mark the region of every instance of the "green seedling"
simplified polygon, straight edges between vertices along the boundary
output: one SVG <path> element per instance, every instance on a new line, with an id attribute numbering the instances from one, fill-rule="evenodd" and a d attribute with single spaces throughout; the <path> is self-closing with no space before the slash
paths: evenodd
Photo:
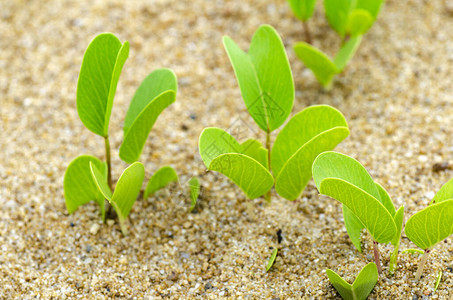
<path id="1" fill-rule="evenodd" d="M 268 272 L 271 268 L 275 262 L 278 252 L 278 249 L 279 248 L 275 247 L 272 252 L 268 262 L 266 266 L 266 272 Z"/>
<path id="2" fill-rule="evenodd" d="M 428 207 L 413 215 L 407 222 L 405 228 L 406 236 L 416 245 L 425 251 L 419 263 L 418 269 L 415 276 L 416 280 L 419 280 L 423 271 L 424 266 L 433 247 L 441 241 L 453 234 L 453 178 L 444 185 L 442 187 L 434 197 Z"/>
<path id="3" fill-rule="evenodd" d="M 139 162 L 135 162 L 124 170 L 117 183 L 113 193 L 108 185 L 105 177 L 101 171 L 96 167 L 94 163 L 90 162 L 90 169 L 92 177 L 98 189 L 109 202 L 115 210 L 118 216 L 121 229 L 123 234 L 127 235 L 128 232 L 125 223 L 132 207 L 139 194 L 144 178 L 144 166 Z"/>
<path id="4" fill-rule="evenodd" d="M 265 25 L 259 28 L 253 37 L 248 54 L 244 52 L 228 37 L 224 38 L 225 47 L 234 69 L 243 98 L 249 113 L 257 124 L 266 134 L 266 142 L 264 147 L 258 140 L 250 139 L 241 143 L 225 131 L 217 128 L 206 128 L 200 135 L 199 146 L 201 158 L 208 169 L 222 173 L 228 177 L 241 188 L 248 198 L 253 199 L 266 194 L 266 199 L 270 202 L 270 191 L 275 182 L 276 193 L 289 200 L 298 199 L 311 177 L 311 164 L 318 154 L 332 149 L 349 135 L 348 126 L 342 114 L 337 110 L 329 106 L 323 105 L 308 107 L 291 118 L 278 135 L 271 149 L 271 132 L 280 127 L 288 117 L 293 106 L 294 96 L 294 86 L 291 72 L 282 41 L 275 30 L 271 26 Z"/>
<path id="5" fill-rule="evenodd" d="M 341 296 L 344 300 L 362 300 L 366 299 L 373 289 L 376 284 L 378 280 L 378 273 L 377 268 L 375 263 L 369 263 L 362 269 L 355 280 L 352 285 L 347 282 L 336 273 L 329 269 L 325 270 L 331 283 Z"/>
<path id="6" fill-rule="evenodd" d="M 124 177 L 121 186 L 116 186 L 122 190 L 118 192 L 114 191 L 110 201 L 106 196 L 114 190 L 111 172 L 111 158 L 109 136 L 109 123 L 117 86 L 122 69 L 129 53 L 129 42 L 121 43 L 117 37 L 110 33 L 103 33 L 94 38 L 85 52 L 79 76 L 77 88 L 77 110 L 82 123 L 92 132 L 104 138 L 105 146 L 105 164 L 95 157 L 86 155 L 80 156 L 71 162 L 66 171 L 64 181 L 64 189 L 66 204 L 69 213 L 73 213 L 78 207 L 93 200 L 99 203 L 103 220 L 105 220 L 105 198 L 111 202 L 118 214 L 123 232 L 124 232 L 124 220 L 129 212 L 113 202 L 121 197 L 118 203 L 122 202 L 125 198 L 131 199 L 136 191 L 129 186 L 130 178 L 137 178 L 141 176 L 133 176 L 128 174 L 137 173 L 140 166 L 136 164 L 126 169 L 120 179 Z M 136 91 L 127 112 L 124 124 L 124 138 L 119 151 L 120 158 L 127 163 L 134 163 L 139 159 L 148 136 L 157 118 L 163 110 L 175 101 L 177 86 L 175 73 L 168 69 L 158 69 L 147 76 Z M 105 186 L 100 181 L 105 179 L 108 189 L 98 189 Z M 100 176 L 95 176 L 98 180 L 94 180 L 93 173 L 97 170 Z M 125 195 L 125 191 L 130 191 L 130 197 Z M 91 163 L 93 168 L 89 168 Z"/>
<path id="7" fill-rule="evenodd" d="M 173 168 L 169 166 L 165 166 L 156 171 L 156 172 L 151 178 L 148 183 L 143 195 L 144 199 L 148 198 L 149 196 L 150 195 L 163 188 L 172 182 L 178 182 L 179 180 L 178 176 Z"/>
<path id="8" fill-rule="evenodd" d="M 191 205 L 189 211 L 191 212 L 195 209 L 200 192 L 200 185 L 199 180 L 197 177 L 193 177 L 188 181 L 190 193 Z"/>
<path id="9" fill-rule="evenodd" d="M 295 16 L 302 21 L 304 28 L 306 42 L 311 44 L 311 37 L 307 21 L 313 14 L 315 8 L 316 2 L 316 0 L 288 0 L 290 6 Z"/>
<path id="10" fill-rule="evenodd" d="M 324 152 L 317 157 L 313 164 L 313 177 L 316 185 L 320 193 L 331 197 L 337 200 L 343 204 L 343 212 L 345 225 L 348 233 L 355 247 L 361 252 L 360 237 L 360 231 L 365 227 L 373 238 L 374 252 L 374 257 L 379 273 L 381 273 L 381 269 L 379 256 L 378 243 L 386 243 L 390 242 L 396 247 L 390 258 L 390 264 L 389 271 L 392 275 L 396 268 L 396 263 L 400 241 L 404 210 L 403 206 L 396 211 L 392 201 L 383 187 L 374 181 L 364 167 L 356 160 L 346 155 L 335 152 Z"/>
<path id="11" fill-rule="evenodd" d="M 377 17 L 383 2 L 383 0 L 324 0 L 324 4 L 326 17 L 331 27 L 342 37 L 346 39 L 349 37 L 353 37 L 364 34 L 371 28 Z"/>
<path id="12" fill-rule="evenodd" d="M 434 288 L 434 292 L 435 291 L 438 289 L 440 282 L 442 278 L 442 270 L 440 270 L 437 277 Z"/>
<path id="13" fill-rule="evenodd" d="M 333 60 L 325 53 L 313 46 L 305 42 L 299 42 L 294 45 L 294 50 L 297 56 L 314 74 L 323 87 L 330 89 L 332 81 L 335 75 L 341 73 L 344 69 L 349 61 L 351 60 L 360 44 L 362 37 L 360 36 L 356 36 L 351 38 L 343 44 Z"/>

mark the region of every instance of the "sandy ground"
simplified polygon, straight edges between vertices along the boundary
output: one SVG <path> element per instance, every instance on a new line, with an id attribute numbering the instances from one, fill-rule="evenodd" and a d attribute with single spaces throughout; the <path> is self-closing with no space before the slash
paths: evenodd
<path id="1" fill-rule="evenodd" d="M 292 45 L 303 38 L 302 25 L 291 13 L 286 1 L 280 0 L 152 1 L 0 1 L 0 299 L 72 299 L 141 298 L 202 299 L 338 299 L 338 295 L 326 279 L 325 268 L 331 268 L 351 281 L 363 266 L 372 260 L 371 239 L 365 234 L 363 254 L 356 251 L 347 236 L 342 221 L 340 204 L 327 197 L 319 196 L 311 181 L 300 200 L 292 203 L 275 196 L 269 206 L 261 199 L 247 201 L 239 189 L 220 174 L 206 174 L 197 149 L 198 136 L 203 128 L 209 126 L 229 128 L 238 124 L 253 136 L 264 138 L 246 112 L 233 72 L 220 38 L 227 33 L 245 49 L 254 31 L 263 23 L 271 24 L 279 31 L 287 48 L 296 84 L 294 114 L 310 104 L 330 104 L 341 110 L 350 124 L 351 135 L 336 149 L 360 160 L 379 183 L 386 187 L 397 206 L 406 205 L 406 219 L 427 205 L 434 194 L 453 174 L 449 168 L 434 173 L 432 166 L 436 163 L 453 163 L 452 117 L 453 85 L 452 7 L 448 1 L 387 1 L 377 22 L 364 39 L 357 54 L 344 73 L 335 80 L 332 90 L 326 93 L 294 55 Z M 90 203 L 68 217 L 63 199 L 63 175 L 69 161 L 84 152 L 103 158 L 103 140 L 84 128 L 77 115 L 75 99 L 77 78 L 84 50 L 95 35 L 108 30 L 131 42 L 131 52 L 120 79 L 110 124 L 113 153 L 113 174 L 116 179 L 126 166 L 117 156 L 122 137 L 121 125 L 131 97 L 143 78 L 157 67 L 173 68 L 179 79 L 178 101 L 162 114 L 152 132 L 141 159 L 145 166 L 147 179 L 163 164 L 174 165 L 183 180 L 201 174 L 202 196 L 197 214 L 188 213 L 188 202 L 176 201 L 175 192 L 169 188 L 146 200 L 138 199 L 130 215 L 131 236 L 123 237 L 116 222 L 101 223 L 96 204 Z M 453 241 L 451 237 L 435 247 L 420 283 L 413 282 L 418 257 L 401 254 L 397 272 L 393 278 L 383 273 L 369 299 L 449 299 L 453 285 Z M 311 25 L 315 45 L 332 55 L 339 44 L 339 39 L 328 26 L 323 15 L 323 6 L 319 4 Z M 272 246 L 281 248 L 276 264 L 269 273 L 264 271 Z M 392 246 L 381 246 L 382 262 L 386 271 Z M 435 277 L 440 269 L 444 274 L 438 290 L 433 292 Z M 401 249 L 416 247 L 403 235 Z M 282 242 L 278 245 L 276 231 L 282 229 Z"/>

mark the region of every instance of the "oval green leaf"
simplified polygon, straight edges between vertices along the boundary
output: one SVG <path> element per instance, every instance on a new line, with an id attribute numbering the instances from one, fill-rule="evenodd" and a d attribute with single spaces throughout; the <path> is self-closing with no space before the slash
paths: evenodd
<path id="1" fill-rule="evenodd" d="M 284 46 L 278 34 L 274 28 L 268 25 L 262 25 L 255 33 L 252 39 L 248 53 L 244 52 L 231 38 L 225 36 L 223 40 L 226 51 L 231 62 L 246 106 L 251 116 L 262 130 L 269 132 L 274 130 L 282 125 L 289 115 L 293 106 L 294 96 L 294 86 L 293 79 L 289 63 Z"/>
<path id="2" fill-rule="evenodd" d="M 296 17 L 305 22 L 306 21 L 312 16 L 315 8 L 316 0 L 288 0 L 288 1 L 293 12 Z"/>
<path id="3" fill-rule="evenodd" d="M 261 196 L 271 189 L 274 183 L 274 180 L 270 172 L 262 165 L 257 161 L 250 157 L 243 154 L 235 153 L 229 153 L 227 154 L 223 154 L 213 159 L 210 164 L 208 169 L 222 173 L 233 181 L 237 185 L 238 185 L 248 198 L 253 199 Z"/>
<path id="4" fill-rule="evenodd" d="M 369 12 L 373 19 L 374 20 L 376 19 L 378 15 L 384 0 L 357 0 L 355 8 L 358 9 L 363 9 Z"/>
<path id="5" fill-rule="evenodd" d="M 99 135 L 104 137 L 108 135 L 108 125 L 113 104 L 113 100 L 121 71 L 129 53 L 129 45 L 127 41 L 122 45 L 117 37 L 110 33 L 105 33 L 97 36 L 92 41 L 85 52 L 79 76 L 77 88 L 77 108 L 79 116 L 84 125 L 91 131 Z"/>
<path id="6" fill-rule="evenodd" d="M 254 139 L 250 139 L 248 140 L 247 140 L 241 144 L 242 149 L 241 153 L 242 153 L 256 160 L 260 163 L 267 169 L 269 169 L 268 164 L 268 150 L 264 148 L 260 142 Z"/>
<path id="7" fill-rule="evenodd" d="M 344 221 L 347 232 L 353 244 L 359 252 L 362 252 L 361 243 L 361 230 L 365 228 L 365 227 L 362 223 L 357 217 L 347 206 L 343 204 L 342 207 Z"/>
<path id="8" fill-rule="evenodd" d="M 362 38 L 361 36 L 355 36 L 357 37 L 352 37 L 343 45 L 342 46 L 339 51 L 336 55 L 334 61 L 334 63 L 338 71 L 338 72 L 342 72 L 345 67 L 350 60 L 351 60 L 355 53 L 361 42 Z"/>
<path id="9" fill-rule="evenodd" d="M 151 178 L 148 183 L 144 193 L 144 199 L 145 199 L 150 195 L 163 188 L 172 182 L 176 182 L 179 180 L 178 176 L 176 172 L 172 167 L 168 166 L 164 166 L 157 171 L 156 172 Z"/>
<path id="10" fill-rule="evenodd" d="M 422 249 L 426 250 L 432 247 L 441 241 L 453 234 L 453 199 L 450 199 L 431 205 L 412 216 L 407 222 L 405 226 L 405 232 L 408 238 L 416 245 Z"/>
<path id="11" fill-rule="evenodd" d="M 222 154 L 231 153 L 242 153 L 243 147 L 237 142 L 235 138 L 225 131 L 221 129 L 213 127 L 208 127 L 203 130 L 200 136 L 199 141 L 199 149 L 200 155 L 206 167 L 209 168 L 212 160 Z"/>
<path id="12" fill-rule="evenodd" d="M 107 182 L 106 176 L 102 174 L 102 173 L 96 166 L 96 165 L 91 162 L 90 163 L 90 169 L 92 177 L 98 189 L 102 194 L 104 198 L 108 200 L 110 203 L 112 196 L 112 192 Z"/>
<path id="13" fill-rule="evenodd" d="M 339 111 L 332 107 L 325 105 L 308 107 L 294 116 L 282 130 L 277 137 L 272 149 L 271 156 L 271 164 L 274 174 L 276 174 L 276 190 L 283 197 L 289 200 L 293 200 L 299 197 L 312 175 L 312 166 L 313 162 L 318 155 L 325 151 L 332 150 L 339 143 L 349 135 L 349 132 L 345 118 Z"/>
<path id="14" fill-rule="evenodd" d="M 119 155 L 122 160 L 128 163 L 136 162 L 139 159 L 149 134 L 160 113 L 172 103 L 175 101 L 176 94 L 172 89 L 159 95 L 150 102 L 137 117 L 132 124 L 129 130 L 128 130 L 120 147 Z"/>
<path id="15" fill-rule="evenodd" d="M 268 272 L 271 268 L 275 262 L 278 252 L 278 248 L 276 248 L 278 247 L 274 248 L 272 252 L 268 262 L 266 266 L 266 272 Z"/>
<path id="16" fill-rule="evenodd" d="M 90 162 L 105 174 L 106 170 L 106 165 L 97 158 L 92 156 L 82 155 L 73 160 L 68 167 L 65 173 L 64 180 L 64 194 L 66 206 L 69 214 L 73 213 L 78 207 L 87 203 L 93 200 L 100 205 L 102 219 L 105 219 L 105 201 L 103 195 L 101 194 L 92 178 L 90 170 Z"/>
<path id="17" fill-rule="evenodd" d="M 365 34 L 371 27 L 373 24 L 374 20 L 372 16 L 367 10 L 361 9 L 355 9 L 353 10 L 352 10 L 349 16 L 348 21 L 346 28 L 348 28 L 346 30 L 351 37 L 356 37 L 356 36 Z"/>
<path id="18" fill-rule="evenodd" d="M 435 195 L 431 201 L 430 204 L 437 203 L 447 200 L 453 199 L 453 179 L 451 179 L 446 183 L 441 187 L 441 188 Z"/>
<path id="19" fill-rule="evenodd" d="M 345 34 L 346 28 L 348 21 L 350 11 L 352 8 L 353 1 L 349 0 L 324 0 L 325 15 L 330 25 L 342 38 Z"/>
<path id="20" fill-rule="evenodd" d="M 305 42 L 299 42 L 294 45 L 294 50 L 297 56 L 305 65 L 308 68 L 313 72 L 315 76 L 322 86 L 327 88 L 329 87 L 334 76 L 339 72 L 336 66 L 332 60 L 324 53 L 313 46 Z"/>

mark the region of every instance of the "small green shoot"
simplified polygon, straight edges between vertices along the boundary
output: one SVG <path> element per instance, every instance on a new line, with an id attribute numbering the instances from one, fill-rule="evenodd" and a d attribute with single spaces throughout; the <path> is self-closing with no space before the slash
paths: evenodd
<path id="1" fill-rule="evenodd" d="M 271 268 L 275 262 L 278 252 L 278 248 L 276 247 L 275 247 L 272 252 L 266 267 L 266 272 L 268 272 Z"/>
<path id="2" fill-rule="evenodd" d="M 197 177 L 193 177 L 188 181 L 190 193 L 191 205 L 189 211 L 191 212 L 195 209 L 199 195 L 200 191 L 200 183 L 198 178 Z"/>
<path id="3" fill-rule="evenodd" d="M 434 290 L 435 292 L 438 288 L 442 278 L 443 272 L 442 274 L 442 270 L 440 270 L 437 277 L 434 288 Z"/>
<path id="4" fill-rule="evenodd" d="M 371 292 L 376 284 L 378 280 L 378 273 L 377 268 L 375 263 L 369 263 L 362 269 L 355 280 L 352 285 L 347 282 L 336 273 L 329 269 L 325 270 L 331 283 L 341 296 L 344 300 L 365 300 Z"/>
<path id="5" fill-rule="evenodd" d="M 104 176 L 98 168 L 90 161 L 90 168 L 92 177 L 102 195 L 107 199 L 115 210 L 119 218 L 121 230 L 124 235 L 128 234 L 125 222 L 129 214 L 131 209 L 139 194 L 144 178 L 144 166 L 139 162 L 134 163 L 124 170 L 117 183 L 113 194 L 109 187 Z"/>
<path id="6" fill-rule="evenodd" d="M 333 77 L 342 72 L 350 60 L 351 60 L 360 44 L 362 37 L 357 35 L 356 37 L 350 38 L 341 48 L 333 60 L 323 52 L 310 44 L 303 42 L 296 43 L 294 46 L 294 50 L 297 56 L 314 74 L 323 87 L 330 89 Z"/>
<path id="7" fill-rule="evenodd" d="M 156 191 L 161 189 L 168 185 L 168 184 L 172 182 L 176 182 L 179 180 L 178 176 L 176 172 L 172 167 L 168 166 L 164 166 L 157 171 L 156 172 L 150 179 L 144 192 L 143 198 L 145 199 L 156 192 Z"/>
<path id="8" fill-rule="evenodd" d="M 112 195 L 113 187 L 111 167 L 111 154 L 109 138 L 109 123 L 117 86 L 122 69 L 129 54 L 129 42 L 121 43 L 117 37 L 110 33 L 103 33 L 94 38 L 85 52 L 80 71 L 77 87 L 77 110 L 82 123 L 92 132 L 103 137 L 105 144 L 105 164 L 95 157 L 83 155 L 77 158 L 68 166 L 64 180 L 64 189 L 66 205 L 69 213 L 73 213 L 79 206 L 93 200 L 100 204 L 102 219 L 105 220 L 105 202 L 104 198 L 109 199 L 106 195 L 111 197 L 111 203 L 118 214 L 123 232 L 125 232 L 124 222 L 131 208 L 123 205 L 124 199 L 128 197 L 127 203 L 134 203 L 130 199 L 136 199 L 135 191 L 128 182 L 129 178 L 140 178 L 137 164 L 131 165 L 123 174 Z M 124 139 L 119 152 L 121 159 L 128 163 L 133 163 L 138 160 L 150 131 L 161 112 L 169 105 L 175 101 L 177 86 L 175 73 L 168 69 L 160 69 L 151 73 L 142 83 L 135 93 L 126 116 L 124 126 Z M 139 186 L 136 180 L 134 187 Z M 93 177 L 93 171 L 97 176 Z"/>
<path id="9" fill-rule="evenodd" d="M 425 264 L 432 248 L 441 241 L 453 234 L 453 178 L 444 185 L 435 196 L 428 207 L 413 215 L 407 222 L 405 228 L 406 236 L 416 245 L 420 248 L 425 250 L 418 267 L 415 277 L 416 281 L 420 279 Z"/>
<path id="10" fill-rule="evenodd" d="M 228 133 L 218 128 L 206 128 L 200 135 L 199 146 L 201 158 L 208 169 L 220 172 L 228 177 L 240 187 L 249 199 L 256 198 L 266 194 L 266 200 L 270 202 L 270 191 L 274 183 L 278 194 L 289 200 L 298 199 L 311 177 L 311 164 L 318 154 L 332 149 L 349 135 L 348 126 L 342 114 L 337 110 L 329 106 L 323 105 L 309 107 L 295 115 L 280 132 L 275 141 L 273 149 L 271 145 L 271 132 L 278 128 L 286 121 L 292 110 L 294 98 L 294 86 L 291 71 L 283 44 L 277 32 L 270 25 L 263 25 L 254 33 L 248 53 L 244 52 L 228 37 L 224 37 L 224 44 L 234 70 L 246 106 L 250 114 L 257 124 L 266 134 L 265 147 L 259 141 L 251 139 L 241 143 Z"/>
<path id="11" fill-rule="evenodd" d="M 313 177 L 316 185 L 320 193 L 331 197 L 337 200 L 343 204 L 344 219 L 347 231 L 353 243 L 360 252 L 360 233 L 361 229 L 366 228 L 373 238 L 375 262 L 380 274 L 381 270 L 378 247 L 378 243 L 386 243 L 391 242 L 397 249 L 399 246 L 404 210 L 402 206 L 397 212 L 392 202 L 386 191 L 379 184 L 374 181 L 363 166 L 356 160 L 343 154 L 328 151 L 321 154 L 317 157 L 313 164 Z M 390 268 L 390 274 L 394 272 L 398 250 L 394 253 L 393 264 Z"/>
<path id="12" fill-rule="evenodd" d="M 311 37 L 307 21 L 313 14 L 315 7 L 316 4 L 316 0 L 288 0 L 288 1 L 293 12 L 295 16 L 303 22 L 305 37 L 306 42 L 311 44 Z"/>
<path id="13" fill-rule="evenodd" d="M 326 17 L 332 28 L 343 38 L 352 37 L 365 34 L 371 27 L 376 19 L 383 2 L 383 0 L 324 0 L 324 4 Z"/>

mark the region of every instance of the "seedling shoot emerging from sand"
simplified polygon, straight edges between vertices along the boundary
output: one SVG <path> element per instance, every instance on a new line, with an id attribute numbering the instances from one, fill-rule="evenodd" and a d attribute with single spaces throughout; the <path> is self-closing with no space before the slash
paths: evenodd
<path id="1" fill-rule="evenodd" d="M 175 101 L 177 86 L 176 77 L 170 69 L 159 69 L 153 72 L 145 79 L 137 90 L 130 104 L 124 123 L 124 139 L 119 152 L 120 157 L 123 161 L 133 164 L 123 172 L 114 190 L 111 172 L 111 156 L 109 138 L 109 123 L 115 94 L 121 71 L 129 53 L 129 42 L 121 43 L 117 37 L 110 33 L 105 33 L 97 36 L 89 45 L 84 55 L 77 88 L 77 111 L 82 122 L 92 132 L 104 138 L 105 146 L 105 162 L 101 162 L 98 158 L 86 155 L 79 156 L 69 165 L 65 175 L 64 184 L 66 205 L 69 213 L 73 212 L 81 205 L 93 200 L 99 203 L 102 217 L 105 221 L 105 198 L 110 202 L 118 214 L 123 233 L 125 233 L 124 221 L 136 199 L 142 183 L 144 174 L 143 165 L 137 162 L 141 154 L 147 138 L 157 118 L 163 110 Z"/>
<path id="2" fill-rule="evenodd" d="M 313 14 L 316 4 L 316 0 L 288 0 L 290 6 L 295 16 L 302 21 L 305 35 L 305 41 L 310 44 L 311 44 L 311 36 L 308 24 L 308 19 L 310 19 Z"/>
<path id="3" fill-rule="evenodd" d="M 209 170 L 217 171 L 227 176 L 243 190 L 247 197 L 253 199 L 266 194 L 266 199 L 270 202 L 270 191 L 275 182 L 276 193 L 289 200 L 298 199 L 311 177 L 311 164 L 318 154 L 332 149 L 349 135 L 347 124 L 342 114 L 332 107 L 323 105 L 309 107 L 292 117 L 276 138 L 274 145 L 271 148 L 271 133 L 282 125 L 288 117 L 293 106 L 294 96 L 294 86 L 291 72 L 283 44 L 275 29 L 268 25 L 263 25 L 254 33 L 248 53 L 242 51 L 230 37 L 224 37 L 224 44 L 234 70 L 244 101 L 249 113 L 256 123 L 266 134 L 266 142 L 264 148 L 258 140 L 250 139 L 241 143 L 222 129 L 214 128 L 206 128 L 200 136 L 199 146 L 201 158 Z"/>
<path id="4" fill-rule="evenodd" d="M 401 233 L 401 229 L 403 220 L 404 208 L 402 206 L 397 212 L 390 198 L 384 188 L 373 180 L 366 170 L 359 162 L 352 158 L 336 152 L 326 152 L 319 155 L 313 163 L 313 177 L 316 185 L 320 193 L 331 197 L 337 200 L 343 204 L 344 221 L 346 226 L 347 231 L 353 243 L 359 251 L 361 251 L 360 240 L 360 231 L 365 227 L 373 238 L 374 256 L 378 271 L 381 272 L 378 243 L 386 243 L 391 242 L 395 247 L 395 251 L 392 253 L 389 271 L 392 275 L 396 267 L 396 263 Z"/>
<path id="5" fill-rule="evenodd" d="M 407 222 L 405 228 L 405 232 L 408 238 L 417 246 L 424 250 L 424 253 L 419 264 L 418 269 L 415 276 L 416 280 L 419 280 L 423 271 L 424 266 L 433 247 L 438 243 L 453 234 L 453 179 L 452 179 L 442 187 L 434 197 L 428 207 L 413 215 Z"/>

